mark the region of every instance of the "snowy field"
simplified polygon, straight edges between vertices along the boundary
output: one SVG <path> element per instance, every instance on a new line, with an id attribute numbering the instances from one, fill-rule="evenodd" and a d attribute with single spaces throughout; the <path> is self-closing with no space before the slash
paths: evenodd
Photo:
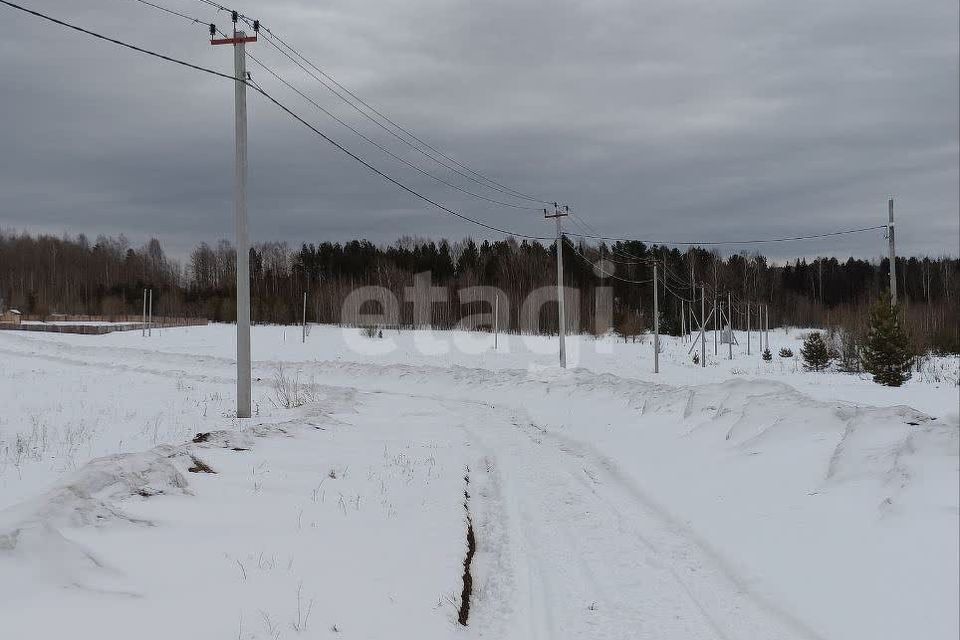
<path id="1" fill-rule="evenodd" d="M 11 638 L 268 638 L 715 639 L 954 639 L 960 635 L 958 359 L 937 357 L 901 389 L 881 388 L 862 375 L 805 372 L 796 360 L 775 356 L 784 345 L 798 354 L 804 330 L 770 332 L 774 362 L 761 362 L 755 333 L 750 357 L 742 333 L 732 361 L 709 337 L 706 369 L 692 363 L 685 342 L 665 337 L 659 375 L 652 374 L 652 345 L 578 336 L 568 340 L 569 371 L 557 368 L 556 338 L 501 336 L 455 332 L 387 332 L 378 340 L 355 330 L 313 326 L 304 345 L 297 327 L 254 327 L 254 419 L 239 422 L 234 415 L 234 328 L 215 325 L 95 336 L 0 331 L 0 635 Z M 469 523 L 476 536 L 468 626 L 458 624 Z M 274 381 L 283 376 L 301 406 L 284 408 Z"/>

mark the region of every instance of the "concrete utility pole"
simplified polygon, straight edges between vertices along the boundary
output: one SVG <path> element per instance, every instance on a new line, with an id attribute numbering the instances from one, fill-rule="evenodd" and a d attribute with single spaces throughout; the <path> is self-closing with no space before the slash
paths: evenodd
<path id="1" fill-rule="evenodd" d="M 758 344 L 758 351 L 762 356 L 763 346 L 763 339 L 762 308 L 762 304 L 758 303 L 757 306 L 757 322 Z"/>
<path id="2" fill-rule="evenodd" d="M 495 350 L 498 350 L 498 340 L 499 308 L 499 293 L 495 294 L 494 317 L 494 324 L 495 344 L 494 346 Z"/>
<path id="3" fill-rule="evenodd" d="M 561 368 L 566 368 L 565 331 L 565 313 L 564 304 L 563 271 L 562 232 L 561 218 L 569 215 L 569 207 L 565 205 L 562 209 L 557 203 L 554 203 L 555 210 L 553 214 L 549 214 L 545 208 L 544 210 L 545 218 L 554 218 L 556 221 L 556 238 L 557 284 L 558 306 L 558 325 L 560 360 Z"/>
<path id="4" fill-rule="evenodd" d="M 653 298 L 654 302 L 653 306 L 654 318 L 654 372 L 659 373 L 659 322 L 658 299 L 658 272 L 657 263 L 653 264 Z"/>
<path id="5" fill-rule="evenodd" d="M 685 343 L 686 339 L 686 330 L 684 314 L 685 310 L 684 303 L 681 299 L 680 304 L 680 311 L 681 331 L 682 339 Z"/>
<path id="6" fill-rule="evenodd" d="M 307 298 L 307 292 L 305 291 L 303 295 L 303 302 L 302 325 L 302 341 L 305 345 L 306 335 L 306 320 Z"/>
<path id="7" fill-rule="evenodd" d="M 704 369 L 706 365 L 706 358 L 705 335 L 707 319 L 705 313 L 705 285 L 702 285 L 701 290 L 701 320 L 702 324 L 701 327 L 701 365 Z"/>
<path id="8" fill-rule="evenodd" d="M 769 306 L 764 304 L 764 346 L 765 350 L 769 350 Z"/>
<path id="9" fill-rule="evenodd" d="M 145 287 L 143 293 L 143 298 L 142 321 L 142 337 L 146 337 L 147 315 L 147 291 Z"/>
<path id="10" fill-rule="evenodd" d="M 147 325 L 148 329 L 148 337 L 152 337 L 152 289 L 149 289 L 149 293 L 148 316 L 148 323 Z"/>
<path id="11" fill-rule="evenodd" d="M 758 309 L 757 307 L 758 315 L 758 350 L 761 351 L 762 356 L 763 346 L 763 305 L 758 303 Z"/>
<path id="12" fill-rule="evenodd" d="M 750 307 L 750 303 L 748 301 L 746 308 L 746 320 L 747 342 L 747 356 L 751 355 L 751 336 L 750 315 L 751 311 Z"/>
<path id="13" fill-rule="evenodd" d="M 891 302 L 892 306 L 896 306 L 898 302 L 897 289 L 896 264 L 895 236 L 894 213 L 894 201 L 891 197 L 888 202 L 888 216 L 889 220 L 888 225 L 889 256 L 890 266 L 889 272 L 890 276 L 890 284 Z"/>
<path id="14" fill-rule="evenodd" d="M 247 216 L 246 187 L 247 169 L 246 65 L 245 44 L 258 41 L 256 35 L 249 37 L 236 29 L 239 14 L 233 10 L 231 17 L 233 24 L 233 37 L 217 39 L 212 38 L 216 33 L 216 25 L 210 24 L 211 45 L 231 44 L 234 48 L 235 76 L 235 134 L 236 144 L 235 187 L 236 273 L 237 285 L 237 418 L 251 418 L 251 391 L 249 242 Z M 254 32 L 259 32 L 259 21 L 254 21 Z"/>
<path id="15" fill-rule="evenodd" d="M 728 292 L 727 320 L 728 326 L 728 359 L 732 361 L 733 328 L 732 323 L 732 294 Z"/>
<path id="16" fill-rule="evenodd" d="M 714 327 L 715 355 L 718 355 L 718 339 L 719 319 L 719 315 L 717 312 L 717 303 L 718 305 L 716 294 L 715 296 L 713 309 L 714 311 Z"/>
<path id="17" fill-rule="evenodd" d="M 817 258 L 818 265 L 818 282 L 819 280 L 818 289 L 818 297 L 821 304 L 823 303 L 823 292 L 822 271 L 823 259 L 819 257 Z"/>

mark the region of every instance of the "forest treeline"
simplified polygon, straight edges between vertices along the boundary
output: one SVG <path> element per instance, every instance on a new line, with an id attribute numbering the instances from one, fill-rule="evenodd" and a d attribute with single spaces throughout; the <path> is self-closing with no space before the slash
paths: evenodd
<path id="1" fill-rule="evenodd" d="M 888 286 L 889 261 L 826 258 L 773 264 L 757 252 L 725 256 L 699 247 L 684 250 L 626 241 L 612 245 L 587 245 L 566 239 L 564 254 L 565 285 L 579 291 L 578 313 L 570 313 L 571 330 L 598 332 L 597 288 L 607 287 L 600 296 L 612 294 L 614 324 L 648 327 L 652 312 L 652 263 L 662 265 L 661 328 L 666 334 L 679 332 L 681 302 L 706 288 L 708 308 L 714 296 L 734 298 L 733 324 L 743 326 L 747 305 L 768 304 L 771 325 L 839 327 L 851 335 L 864 334 L 869 307 Z M 416 273 L 431 272 L 433 284 L 448 289 L 447 302 L 433 304 L 431 325 L 442 328 L 456 327 L 462 318 L 483 309 L 484 303 L 461 304 L 458 293 L 468 287 L 485 284 L 502 290 L 501 329 L 519 331 L 521 302 L 536 288 L 555 286 L 555 250 L 551 244 L 515 240 L 438 242 L 407 237 L 385 247 L 365 241 L 306 243 L 297 248 L 281 242 L 260 243 L 250 250 L 252 320 L 258 323 L 294 323 L 300 321 L 304 291 L 308 293 L 308 322 L 339 323 L 345 297 L 360 286 L 383 286 L 402 300 Z M 200 243 L 184 263 L 168 258 L 158 240 L 134 247 L 124 236 L 89 238 L 0 232 L 0 303 L 29 314 L 46 315 L 54 313 L 112 315 L 140 313 L 143 288 L 153 288 L 155 314 L 205 318 L 228 322 L 235 319 L 235 252 L 230 242 Z M 960 312 L 960 260 L 952 257 L 910 257 L 897 260 L 898 289 L 906 327 L 917 351 L 960 352 L 957 322 Z M 556 333 L 556 313 L 541 313 L 540 332 Z M 413 304 L 400 304 L 399 324 L 414 326 Z"/>

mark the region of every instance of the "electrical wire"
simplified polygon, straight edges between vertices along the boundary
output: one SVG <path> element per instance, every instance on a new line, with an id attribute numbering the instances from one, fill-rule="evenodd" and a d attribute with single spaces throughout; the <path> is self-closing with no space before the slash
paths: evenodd
<path id="1" fill-rule="evenodd" d="M 193 23 L 205 24 L 200 19 L 170 8 L 145 0 L 132 0 L 151 7 L 163 12 L 183 18 Z"/>
<path id="2" fill-rule="evenodd" d="M 286 87 L 293 91 L 320 111 L 344 127 L 384 153 L 421 174 L 446 186 L 469 196 L 501 206 L 525 210 L 538 210 L 542 207 L 534 207 L 506 202 L 492 198 L 473 192 L 448 181 L 426 170 L 391 151 L 391 150 L 370 138 L 319 104 L 285 79 L 252 54 L 247 53 L 248 58 Z"/>
<path id="3" fill-rule="evenodd" d="M 702 246 L 738 245 L 753 244 L 760 244 L 809 240 L 886 229 L 889 225 L 877 225 L 868 227 L 835 231 L 826 233 L 777 238 L 742 240 L 692 242 L 688 241 L 670 241 L 654 240 L 631 237 L 608 236 L 599 234 L 584 235 L 584 237 L 596 240 L 642 242 L 653 245 Z"/>
<path id="4" fill-rule="evenodd" d="M 540 210 L 539 206 L 528 206 L 505 202 L 476 193 L 461 187 L 425 170 L 419 166 L 396 154 L 389 149 L 372 139 L 322 106 L 288 81 L 253 54 L 247 52 L 247 57 L 262 69 L 324 114 L 381 151 L 414 170 L 429 178 L 467 195 L 498 205 L 511 208 L 530 210 Z M 205 24 L 200 19 L 145 0 L 132 0 L 140 3 L 185 19 L 193 23 Z M 225 33 L 217 29 L 221 36 L 228 37 Z"/>
<path id="5" fill-rule="evenodd" d="M 371 112 L 413 140 L 442 158 L 476 177 L 470 177 L 436 159 L 422 149 L 401 137 L 402 141 L 442 165 L 464 177 L 492 189 L 520 198 L 543 204 L 552 204 L 552 202 L 536 197 L 500 183 L 456 160 L 425 141 L 381 112 L 358 96 L 308 59 L 300 52 L 267 27 L 261 26 L 268 35 L 287 50 Z"/>
<path id="6" fill-rule="evenodd" d="M 264 40 L 315 80 L 363 116 L 406 145 L 449 170 L 484 187 L 513 197 L 543 204 L 552 204 L 552 202 L 527 194 L 502 184 L 458 161 L 431 145 L 402 126 L 365 101 L 320 68 L 299 51 L 265 25 L 260 23 L 261 34 L 265 34 Z M 221 11 L 230 12 L 234 10 L 211 0 L 198 0 Z M 253 18 L 238 12 L 238 18 L 252 25 Z M 397 131 L 404 133 L 408 138 L 401 136 Z M 387 127 L 384 122 L 389 123 L 393 128 Z M 444 160 L 455 165 L 450 167 Z M 363 106 L 366 110 L 359 108 L 358 104 Z M 420 144 L 411 143 L 411 139 Z M 373 117 L 370 113 L 375 114 L 378 118 Z M 339 91 L 329 84 L 335 85 Z"/>
<path id="7" fill-rule="evenodd" d="M 692 305 L 693 300 L 684 296 L 678 294 L 669 287 L 666 283 L 662 283 L 665 290 L 678 299 L 684 302 L 691 303 Z"/>
<path id="8" fill-rule="evenodd" d="M 570 245 L 578 256 L 587 264 L 600 273 L 603 277 L 607 277 L 630 284 L 635 284 L 639 285 L 653 283 L 653 278 L 641 281 L 623 278 L 612 273 L 610 273 L 604 270 L 601 262 L 591 262 L 572 242 Z"/>
<path id="9" fill-rule="evenodd" d="M 552 203 L 533 197 L 501 184 L 473 170 L 436 149 L 374 108 L 321 69 L 264 25 L 259 25 L 261 38 L 303 71 L 353 109 L 397 139 L 445 168 L 484 187 L 516 198 L 544 204 Z M 474 193 L 444 180 L 426 171 L 399 157 L 318 105 L 279 77 L 278 79 L 332 118 L 381 150 L 427 176 L 464 193 L 500 205 L 518 209 L 537 210 L 541 208 L 506 203 Z M 323 78 L 331 83 L 362 105 L 393 126 L 447 160 L 490 183 L 486 184 L 437 159 L 402 137 L 366 112 L 328 83 Z M 195 22 L 199 20 L 178 12 L 144 0 L 134 0 Z M 211 0 L 197 0 L 222 12 L 232 13 L 234 10 Z M 255 20 L 237 11 L 237 17 L 252 27 Z M 323 77 L 318 77 L 303 64 L 305 63 Z"/>
<path id="10" fill-rule="evenodd" d="M 888 224 L 859 228 L 842 230 L 825 233 L 776 238 L 741 240 L 711 241 L 692 242 L 688 241 L 664 241 L 633 237 L 617 236 L 608 236 L 595 231 L 591 234 L 584 235 L 584 237 L 597 240 L 629 242 L 641 242 L 652 245 L 701 246 L 711 246 L 757 244 L 798 241 L 823 238 L 843 235 L 860 233 L 877 230 L 888 229 Z"/>
<path id="11" fill-rule="evenodd" d="M 109 37 L 6 0 L 0 0 L 1 4 L 86 35 L 171 63 L 235 82 L 240 82 L 250 87 L 288 115 L 310 130 L 331 145 L 382 178 L 414 196 L 446 213 L 486 229 L 507 235 L 536 240 L 553 240 L 552 237 L 518 233 L 486 223 L 450 208 L 418 192 L 380 170 L 315 127 L 263 89 L 256 83 L 246 79 L 235 78 L 234 76 L 134 45 L 115 38 Z"/>
<path id="12" fill-rule="evenodd" d="M 654 258 L 637 256 L 618 249 L 615 247 L 607 247 L 607 250 L 612 254 L 622 258 L 626 258 L 628 261 L 617 260 L 608 256 L 602 258 L 613 263 L 628 266 L 634 266 L 640 264 L 653 264 L 657 260 Z M 572 222 L 582 229 L 586 230 L 588 234 L 568 233 L 571 235 L 584 239 L 590 239 L 590 235 L 599 233 L 595 228 L 577 215 L 571 211 L 569 217 Z"/>
<path id="13" fill-rule="evenodd" d="M 263 40 L 274 48 L 308 75 L 365 118 L 402 143 L 410 147 L 432 161 L 456 174 L 481 186 L 511 197 L 544 204 L 552 204 L 525 195 L 513 193 L 510 189 L 499 186 L 499 183 L 492 185 L 481 182 L 453 166 L 447 164 L 414 145 L 365 111 L 359 107 L 342 93 L 312 71 L 273 40 L 277 37 L 267 34 Z M 260 28 L 265 31 L 265 26 Z M 307 64 L 313 65 L 308 60 Z"/>
<path id="14" fill-rule="evenodd" d="M 512 232 L 480 221 L 453 210 L 403 184 L 375 167 L 310 124 L 260 87 L 245 80 L 239 80 L 229 75 L 204 67 L 142 48 L 125 42 L 96 33 L 6 0 L 0 0 L 0 3 L 59 25 L 123 47 L 189 68 L 249 85 L 282 110 L 329 143 L 384 179 L 445 212 L 492 231 L 529 239 L 552 240 L 550 236 L 536 236 Z M 887 229 L 889 225 L 876 225 L 868 227 L 789 237 L 761 239 L 699 242 L 679 241 L 654 241 L 647 239 L 603 235 L 595 231 L 590 234 L 577 234 L 581 237 L 606 241 L 637 241 L 655 245 L 706 246 L 759 244 L 808 240 Z M 295 49 L 266 28 L 261 26 L 271 36 L 350 95 L 399 129 L 419 140 L 397 124 L 357 97 L 313 64 Z M 200 21 L 185 14 L 145 0 L 134 0 L 143 4 L 194 22 Z M 198 0 L 222 11 L 233 11 L 226 7 L 210 0 Z M 516 191 L 518 195 L 540 203 L 551 204 Z M 250 17 L 238 13 L 238 17 L 250 22 Z M 282 53 L 291 58 L 277 45 L 267 38 Z M 353 105 L 360 113 L 364 112 Z"/>

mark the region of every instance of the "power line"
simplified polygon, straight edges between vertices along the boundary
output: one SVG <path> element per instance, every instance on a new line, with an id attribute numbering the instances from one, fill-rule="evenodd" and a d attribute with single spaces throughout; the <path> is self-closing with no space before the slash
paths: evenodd
<path id="1" fill-rule="evenodd" d="M 378 169 L 310 124 L 268 93 L 257 84 L 182 60 L 152 51 L 88 30 L 5 0 L 0 0 L 2 4 L 67 28 L 116 45 L 189 68 L 234 81 L 244 82 L 288 114 L 332 145 L 386 180 L 442 211 L 492 231 L 529 239 L 542 240 L 554 240 L 547 236 L 537 236 L 509 231 L 486 223 L 456 211 L 416 191 Z M 702 242 L 676 241 L 655 241 L 637 238 L 608 236 L 599 233 L 577 234 L 584 238 L 608 241 L 643 242 L 648 244 L 693 246 L 760 244 L 808 240 L 887 229 L 888 225 L 875 226 L 816 234 L 779 238 Z M 198 20 L 187 15 L 145 0 L 135 0 L 141 3 L 194 22 Z M 273 37 L 327 77 L 327 75 L 274 34 Z M 210 0 L 199 0 L 220 10 L 229 11 L 226 7 Z M 250 20 L 247 16 L 239 15 L 245 20 Z M 382 117 L 387 118 L 364 103 Z M 275 43 L 274 47 L 284 53 Z M 538 202 L 544 201 L 527 197 Z"/>
<path id="2" fill-rule="evenodd" d="M 281 76 L 252 54 L 247 53 L 248 58 L 277 80 L 290 89 L 323 113 L 367 142 L 391 157 L 427 177 L 458 191 L 470 196 L 501 206 L 525 210 L 540 210 L 540 207 L 529 206 L 505 202 L 470 191 L 446 180 L 424 169 L 393 152 L 355 128 L 326 109 Z"/>
<path id="3" fill-rule="evenodd" d="M 514 197 L 542 204 L 552 204 L 552 202 L 527 194 L 498 182 L 460 162 L 436 148 L 390 118 L 361 98 L 311 61 L 302 53 L 271 30 L 268 26 L 261 24 L 260 27 L 264 40 L 316 81 L 356 111 L 402 143 L 447 169 L 486 188 Z M 211 0 L 198 0 L 222 11 L 233 11 Z M 239 18 L 250 24 L 253 18 L 238 13 Z"/>
<path id="4" fill-rule="evenodd" d="M 253 88 L 275 105 L 330 144 L 384 179 L 420 199 L 449 214 L 489 230 L 509 235 L 539 240 L 552 240 L 552 237 L 529 235 L 515 232 L 492 225 L 483 222 L 452 209 L 428 197 L 409 187 L 380 170 L 356 154 L 340 144 L 312 125 L 261 88 L 256 83 L 252 83 Z"/>
<path id="5" fill-rule="evenodd" d="M 86 35 L 159 59 L 234 82 L 242 82 L 260 94 L 280 109 L 327 142 L 385 180 L 446 213 L 492 231 L 513 236 L 536 240 L 553 240 L 552 237 L 531 235 L 519 233 L 488 224 L 452 209 L 428 197 L 409 187 L 380 170 L 315 127 L 267 92 L 256 83 L 249 80 L 236 78 L 231 75 L 150 50 L 89 30 L 6 0 L 0 0 L 1 4 Z"/>
<path id="6" fill-rule="evenodd" d="M 0 3 L 10 7 L 67 28 L 116 45 L 194 70 L 200 71 L 235 82 L 240 80 L 231 75 L 227 74 L 153 51 L 97 33 L 25 7 L 6 0 L 0 0 Z"/>
<path id="7" fill-rule="evenodd" d="M 621 255 L 607 248 L 608 255 L 604 255 L 603 244 L 598 249 L 601 259 L 608 262 L 629 267 L 644 266 L 650 266 L 657 261 L 652 259 Z M 586 239 L 584 235 L 568 231 L 567 230 L 566 235 L 584 240 Z M 621 258 L 628 258 L 618 260 L 611 256 L 611 254 Z"/>
<path id="8" fill-rule="evenodd" d="M 511 197 L 546 204 L 551 204 L 537 199 L 495 182 L 491 185 L 483 183 L 436 159 L 401 137 L 364 111 L 314 73 L 282 47 L 277 42 L 308 64 L 344 92 L 391 124 L 450 161 L 485 179 L 490 180 L 430 146 L 368 104 L 315 65 L 265 26 L 260 25 L 260 34 L 266 42 L 303 71 L 363 116 L 399 140 L 445 168 L 484 187 L 500 192 Z M 435 175 L 390 151 L 315 102 L 252 55 L 247 55 L 269 73 L 329 117 L 390 156 L 428 177 L 463 193 L 491 203 L 512 208 L 528 210 L 539 210 L 540 206 L 531 206 L 508 203 L 470 191 Z M 199 19 L 146 0 L 133 0 L 194 22 L 201 22 Z M 198 0 L 225 13 L 233 10 L 211 0 Z M 239 12 L 237 17 L 252 25 L 253 19 Z"/>
<path id="9" fill-rule="evenodd" d="M 602 258 L 617 264 L 621 264 L 627 266 L 633 266 L 641 264 L 652 264 L 656 260 L 650 257 L 637 256 L 622 250 L 619 250 L 615 247 L 606 247 L 611 254 L 628 259 L 628 261 L 616 260 L 609 257 Z M 588 234 L 569 233 L 572 235 L 581 238 L 585 240 L 590 238 L 591 234 L 598 234 L 597 229 L 581 218 L 571 210 L 570 215 L 570 219 L 582 229 L 586 230 Z"/>
<path id="10" fill-rule="evenodd" d="M 627 242 L 641 242 L 651 245 L 705 246 L 724 245 L 759 244 L 808 240 L 842 235 L 859 233 L 888 228 L 888 225 L 877 225 L 869 227 L 850 229 L 824 233 L 789 237 L 777 238 L 742 240 L 714 241 L 691 242 L 687 241 L 672 241 L 652 240 L 643 238 L 607 236 L 601 233 L 581 218 L 582 224 L 594 232 L 581 236 L 583 237 L 597 240 Z"/>
<path id="11" fill-rule="evenodd" d="M 277 43 L 281 41 L 274 35 L 268 33 L 263 37 L 266 42 L 303 71 L 366 119 L 382 129 L 402 143 L 434 162 L 458 175 L 483 187 L 516 198 L 533 202 L 550 204 L 544 201 L 514 192 L 510 189 L 496 184 L 487 184 L 440 160 L 403 137 L 361 108 L 322 78 L 317 75 Z M 343 87 L 331 79 L 337 87 Z M 357 98 L 358 103 L 365 104 Z M 307 65 L 313 66 L 308 60 Z M 262 30 L 267 31 L 265 27 L 261 27 Z M 324 77 L 329 77 L 321 71 Z M 343 93 L 349 93 L 345 88 Z"/>
<path id="12" fill-rule="evenodd" d="M 817 234 L 804 235 L 789 237 L 760 239 L 692 242 L 688 241 L 674 241 L 654 240 L 642 238 L 604 235 L 597 232 L 589 234 L 578 234 L 582 237 L 596 240 L 626 242 L 642 242 L 649 245 L 707 246 L 757 244 L 810 240 L 843 235 L 860 233 L 883 229 L 887 229 L 887 225 L 877 225 L 868 227 L 843 230 Z"/>
<path id="13" fill-rule="evenodd" d="M 132 0 L 154 8 L 160 11 L 183 18 L 191 22 L 202 24 L 204 22 L 199 19 L 176 10 L 145 0 Z"/>
<path id="14" fill-rule="evenodd" d="M 623 278 L 612 273 L 607 272 L 603 269 L 603 265 L 599 262 L 595 263 L 590 261 L 572 242 L 571 246 L 576 254 L 587 264 L 591 266 L 603 276 L 612 278 L 616 280 L 631 284 L 637 284 L 637 285 L 653 283 L 653 279 L 651 279 L 640 281 Z"/>
<path id="15" fill-rule="evenodd" d="M 417 165 L 398 155 L 369 137 L 325 108 L 289 82 L 254 55 L 248 52 L 247 57 L 273 77 L 323 113 L 367 142 L 391 157 L 420 173 L 451 188 L 471 196 L 497 205 L 524 210 L 540 210 L 539 206 L 528 206 L 505 202 L 476 193 L 463 188 L 421 168 Z M 193 23 L 204 24 L 200 19 L 145 0 L 132 0 L 185 19 Z M 218 30 L 223 36 L 228 37 Z"/>
<path id="16" fill-rule="evenodd" d="M 274 39 L 295 56 L 324 77 L 352 98 L 385 121 L 421 145 L 488 184 L 483 185 L 489 188 L 507 193 L 516 197 L 544 204 L 553 204 L 548 201 L 517 190 L 500 183 L 456 160 L 414 134 L 362 99 L 308 59 L 300 52 L 267 27 L 262 27 L 269 36 L 267 40 Z M 462 176 L 477 182 L 477 179 L 471 177 L 432 158 L 439 163 Z M 428 157 L 432 157 L 416 145 L 399 138 Z"/>

